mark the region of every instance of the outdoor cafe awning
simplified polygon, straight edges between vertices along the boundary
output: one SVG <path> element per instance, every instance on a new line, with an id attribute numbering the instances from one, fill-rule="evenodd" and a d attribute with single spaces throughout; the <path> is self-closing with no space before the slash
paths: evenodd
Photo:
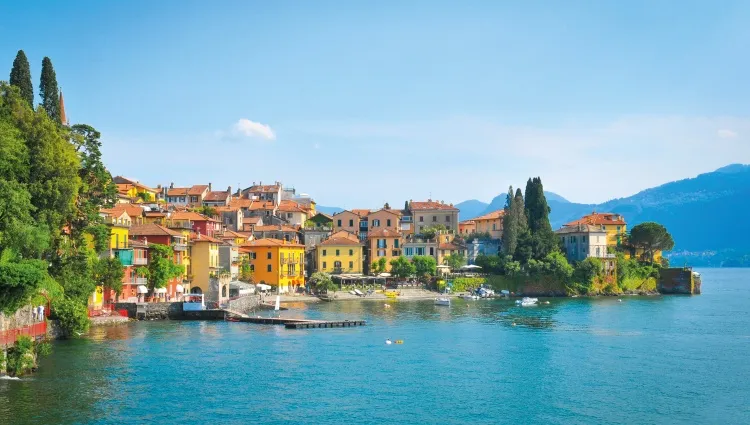
<path id="1" fill-rule="evenodd" d="M 272 287 L 269 285 L 264 284 L 260 283 L 258 283 L 257 285 L 256 283 L 256 288 L 260 290 L 270 290 Z"/>
<path id="2" fill-rule="evenodd" d="M 148 289 L 147 287 L 143 285 L 139 285 L 137 288 L 137 293 L 142 294 L 144 294 L 148 293 Z"/>

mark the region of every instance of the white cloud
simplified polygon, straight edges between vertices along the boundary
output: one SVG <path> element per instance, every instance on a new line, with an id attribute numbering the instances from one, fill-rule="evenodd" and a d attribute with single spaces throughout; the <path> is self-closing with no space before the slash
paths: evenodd
<path id="1" fill-rule="evenodd" d="M 270 126 L 261 123 L 255 122 L 245 118 L 241 118 L 238 122 L 233 125 L 232 134 L 236 136 L 254 138 L 260 138 L 271 141 L 276 139 L 276 134 Z"/>
<path id="2" fill-rule="evenodd" d="M 738 136 L 737 132 L 727 129 L 721 129 L 717 131 L 717 133 L 718 137 L 727 139 L 728 138 L 735 138 Z"/>

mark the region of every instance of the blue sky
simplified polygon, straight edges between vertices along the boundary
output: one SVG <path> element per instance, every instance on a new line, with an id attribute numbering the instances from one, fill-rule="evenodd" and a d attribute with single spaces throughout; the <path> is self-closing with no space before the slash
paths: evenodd
<path id="1" fill-rule="evenodd" d="M 151 185 L 213 183 L 216 188 L 279 180 L 315 197 L 319 204 L 347 207 L 375 207 L 386 201 L 398 206 L 406 199 L 441 199 L 451 203 L 473 198 L 486 201 L 533 176 L 541 176 L 546 188 L 578 202 L 600 202 L 672 180 L 692 176 L 734 162 L 750 162 L 750 85 L 746 76 L 750 75 L 750 3 L 663 1 L 600 2 L 398 1 L 362 2 L 322 1 L 163 1 L 13 2 L 3 6 L 4 17 L 0 22 L 0 67 L 10 68 L 17 49 L 24 49 L 31 62 L 35 87 L 44 55 L 52 58 L 71 122 L 91 124 L 103 133 L 105 162 L 113 173 L 131 176 Z"/>

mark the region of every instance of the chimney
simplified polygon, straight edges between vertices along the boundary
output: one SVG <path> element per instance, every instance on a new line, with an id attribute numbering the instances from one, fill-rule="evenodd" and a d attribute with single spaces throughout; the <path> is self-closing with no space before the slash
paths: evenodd
<path id="1" fill-rule="evenodd" d="M 208 190 L 209 192 L 212 191 L 212 184 L 210 181 L 208 185 Z"/>
<path id="2" fill-rule="evenodd" d="M 175 183 L 171 182 L 169 188 L 172 189 L 174 188 L 174 184 Z"/>
<path id="3" fill-rule="evenodd" d="M 162 188 L 161 184 L 158 184 L 156 188 L 159 190 L 163 189 Z"/>
<path id="4" fill-rule="evenodd" d="M 231 186 L 228 186 L 227 191 L 227 193 L 231 195 L 232 193 Z"/>

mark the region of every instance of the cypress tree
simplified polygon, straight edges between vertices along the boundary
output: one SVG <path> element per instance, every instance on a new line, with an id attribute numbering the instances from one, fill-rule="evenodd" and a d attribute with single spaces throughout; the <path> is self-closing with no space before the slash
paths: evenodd
<path id="1" fill-rule="evenodd" d="M 503 250 L 507 255 L 513 256 L 515 252 L 517 241 L 518 232 L 517 225 L 517 218 L 514 213 L 513 207 L 514 203 L 514 196 L 513 187 L 510 185 L 506 199 L 506 203 L 504 208 L 503 223 L 503 232 L 502 236 Z"/>
<path id="2" fill-rule="evenodd" d="M 39 92 L 42 101 L 41 105 L 45 110 L 50 118 L 56 123 L 60 123 L 60 115 L 59 92 L 55 72 L 51 61 L 48 57 L 44 57 L 42 64 L 42 68 L 40 81 Z"/>
<path id="3" fill-rule="evenodd" d="M 528 226 L 523 193 L 522 195 L 520 188 L 517 188 L 512 205 L 512 214 L 514 217 L 516 227 L 517 237 L 516 248 L 513 256 L 515 260 L 525 265 L 532 256 L 532 238 Z"/>
<path id="4" fill-rule="evenodd" d="M 551 227 L 549 220 L 550 207 L 548 205 L 544 193 L 541 178 L 537 177 L 527 182 L 525 207 L 529 230 L 531 234 L 533 242 L 533 257 L 537 259 L 542 259 L 557 248 L 556 237 Z"/>
<path id="5" fill-rule="evenodd" d="M 23 50 L 19 50 L 15 59 L 14 60 L 9 80 L 10 84 L 19 88 L 23 99 L 28 102 L 29 106 L 34 107 L 34 97 L 29 62 Z"/>

